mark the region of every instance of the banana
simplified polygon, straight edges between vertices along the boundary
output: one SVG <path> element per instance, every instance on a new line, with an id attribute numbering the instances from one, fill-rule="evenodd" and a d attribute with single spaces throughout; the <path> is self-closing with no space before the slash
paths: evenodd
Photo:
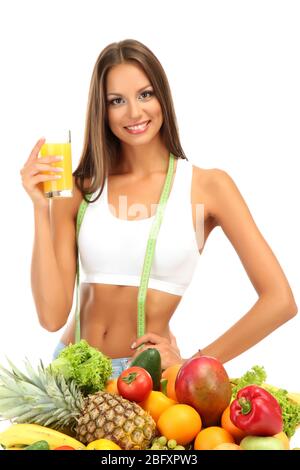
<path id="1" fill-rule="evenodd" d="M 300 404 L 300 393 L 290 393 L 289 391 L 288 395 L 289 399 L 293 401 L 298 404 Z"/>
<path id="2" fill-rule="evenodd" d="M 49 443 L 50 450 L 63 445 L 68 445 L 77 450 L 80 449 L 85 449 L 85 446 L 80 442 L 70 436 L 50 428 L 35 424 L 13 424 L 6 430 L 0 433 L 0 444 L 6 448 L 15 447 L 19 445 L 30 445 L 39 440 L 45 440 Z"/>
<path id="3" fill-rule="evenodd" d="M 8 447 L 4 450 L 25 450 L 23 449 L 27 446 L 22 447 L 16 446 L 11 446 L 13 447 Z"/>
<path id="4" fill-rule="evenodd" d="M 288 392 L 287 397 L 292 401 L 298 404 L 300 404 L 300 393 Z M 264 382 L 263 386 L 268 386 L 274 389 L 275 390 L 279 390 L 279 387 L 265 383 Z"/>

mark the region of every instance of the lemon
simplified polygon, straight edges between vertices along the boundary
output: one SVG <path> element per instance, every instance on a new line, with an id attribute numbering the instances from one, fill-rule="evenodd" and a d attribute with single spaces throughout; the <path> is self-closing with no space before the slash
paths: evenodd
<path id="1" fill-rule="evenodd" d="M 99 439 L 89 443 L 86 448 L 88 450 L 121 450 L 121 447 L 116 444 L 112 441 L 107 439 Z"/>

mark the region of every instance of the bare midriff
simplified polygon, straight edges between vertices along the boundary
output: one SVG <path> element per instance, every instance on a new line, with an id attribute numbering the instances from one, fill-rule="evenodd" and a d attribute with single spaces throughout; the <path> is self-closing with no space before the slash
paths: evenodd
<path id="1" fill-rule="evenodd" d="M 130 345 L 137 339 L 137 301 L 138 287 L 101 284 L 92 284 L 82 283 L 81 288 L 81 307 L 80 311 L 81 325 L 81 337 L 87 340 L 89 344 L 99 349 L 105 354 L 112 358 L 132 356 L 133 352 Z M 147 331 L 169 339 L 169 322 L 182 297 L 153 289 L 148 289 L 146 303 L 146 317 Z M 66 344 L 74 341 L 74 330 L 75 322 L 73 318 L 62 337 L 62 341 Z"/>

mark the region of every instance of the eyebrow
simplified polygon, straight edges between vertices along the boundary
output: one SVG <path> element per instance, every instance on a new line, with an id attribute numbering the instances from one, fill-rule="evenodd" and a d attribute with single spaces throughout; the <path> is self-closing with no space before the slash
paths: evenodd
<path id="1" fill-rule="evenodd" d="M 119 93 L 117 93 L 111 92 L 107 94 L 107 96 L 112 95 L 123 96 Z M 138 92 L 140 92 L 146 88 L 153 85 L 149 84 L 147 84 L 147 85 L 138 90 Z"/>

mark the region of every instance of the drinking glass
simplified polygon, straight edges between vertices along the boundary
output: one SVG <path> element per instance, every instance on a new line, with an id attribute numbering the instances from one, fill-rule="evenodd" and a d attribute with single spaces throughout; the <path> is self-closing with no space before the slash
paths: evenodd
<path id="1" fill-rule="evenodd" d="M 51 163 L 52 166 L 56 167 L 60 167 L 64 170 L 60 173 L 61 178 L 56 180 L 46 181 L 43 183 L 45 196 L 49 198 L 68 197 L 72 197 L 73 195 L 72 161 L 71 148 L 71 130 L 65 131 L 53 132 L 46 135 L 46 141 L 41 148 L 40 153 L 41 158 L 49 156 L 63 156 L 63 160 Z M 53 175 L 58 174 L 57 172 L 46 171 L 45 174 Z"/>

